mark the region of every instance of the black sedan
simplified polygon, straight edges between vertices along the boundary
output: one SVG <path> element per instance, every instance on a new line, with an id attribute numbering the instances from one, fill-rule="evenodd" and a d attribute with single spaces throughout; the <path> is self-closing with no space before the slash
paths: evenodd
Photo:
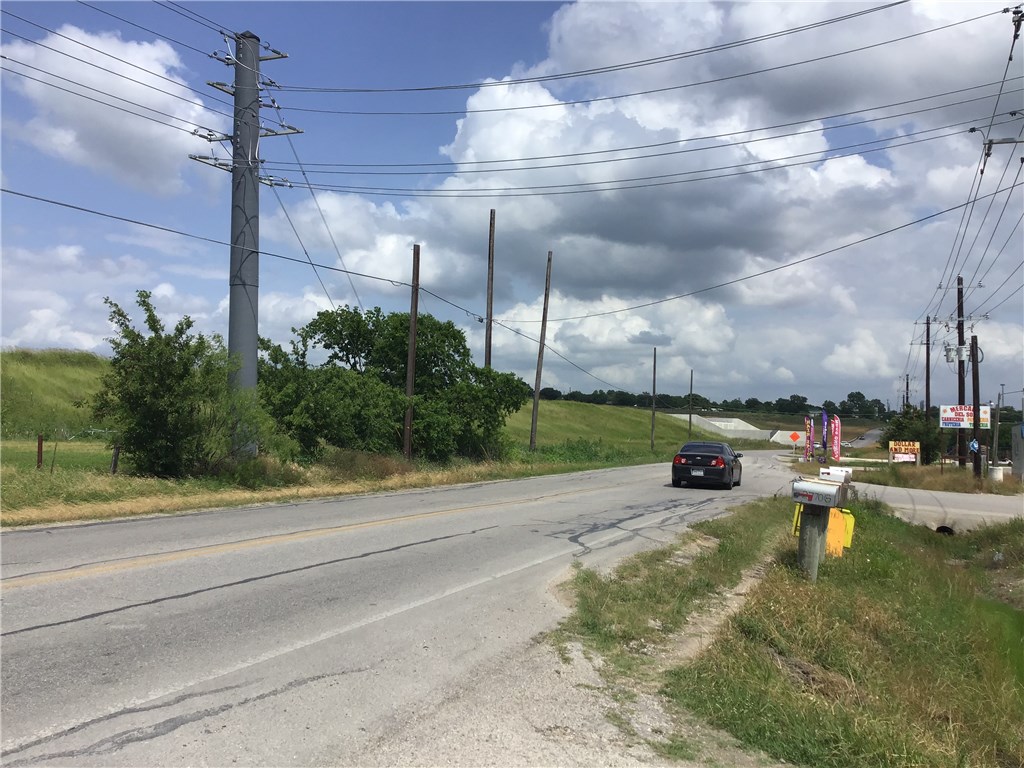
<path id="1" fill-rule="evenodd" d="M 741 485 L 742 474 L 741 453 L 736 453 L 727 443 L 702 441 L 685 443 L 674 457 L 672 468 L 672 486 L 679 488 L 685 482 L 692 485 L 701 484 L 712 484 L 728 489 Z"/>

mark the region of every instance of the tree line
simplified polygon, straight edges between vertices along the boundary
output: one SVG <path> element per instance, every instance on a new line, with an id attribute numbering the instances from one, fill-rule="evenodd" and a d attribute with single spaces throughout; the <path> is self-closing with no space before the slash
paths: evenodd
<path id="1" fill-rule="evenodd" d="M 828 399 L 820 404 L 811 404 L 807 397 L 796 394 L 770 401 L 762 401 L 756 398 L 738 399 L 727 399 L 717 402 L 697 393 L 682 395 L 657 394 L 655 407 L 669 410 L 692 409 L 699 412 L 718 411 L 798 415 L 822 408 L 841 417 L 885 419 L 894 415 L 880 399 L 869 399 L 862 393 L 854 390 L 838 403 Z M 539 398 L 549 400 L 560 400 L 620 406 L 651 408 L 651 393 L 636 394 L 619 390 L 595 390 L 588 394 L 575 390 L 563 393 L 557 389 L 548 387 L 540 390 Z"/>
<path id="2" fill-rule="evenodd" d="M 221 337 L 192 333 L 193 321 L 186 315 L 168 330 L 160 319 L 148 291 L 137 291 L 137 304 L 142 311 L 144 329 L 135 328 L 127 311 L 107 297 L 113 329 L 111 365 L 102 378 L 99 392 L 88 403 L 94 417 L 114 430 L 113 440 L 137 473 L 165 477 L 230 474 L 251 461 L 254 450 L 288 461 L 316 461 L 331 447 L 374 453 L 395 453 L 403 451 L 405 413 L 413 409 L 412 453 L 433 462 L 446 463 L 458 458 L 498 460 L 509 452 L 503 431 L 506 419 L 532 398 L 532 388 L 516 375 L 474 365 L 464 333 L 451 322 L 442 322 L 427 314 L 418 316 L 413 395 L 406 395 L 410 315 L 344 307 L 318 313 L 306 326 L 292 330 L 294 338 L 285 346 L 260 338 L 257 389 L 243 391 L 230 385 L 238 362 L 231 359 Z M 812 404 L 801 394 L 770 401 L 730 399 L 717 403 L 701 395 L 657 395 L 657 408 L 801 415 L 825 408 L 831 415 L 888 419 L 883 440 L 920 440 L 925 461 L 932 461 L 955 441 L 955 435 L 938 429 L 938 408 L 928 414 L 909 406 L 897 414 L 886 410 L 882 402 L 851 391 L 843 401 Z M 538 397 L 626 407 L 651 407 L 651 395 L 612 390 L 585 393 L 543 388 Z M 1019 412 L 1004 408 L 1003 424 L 1021 420 Z M 1001 432 L 1000 444 L 1009 441 L 1010 429 Z"/>
<path id="3" fill-rule="evenodd" d="M 442 464 L 456 458 L 497 459 L 506 451 L 502 429 L 508 416 L 521 408 L 531 396 L 531 388 L 517 376 L 474 365 L 464 334 L 455 325 L 424 314 L 418 316 L 413 396 L 406 397 L 409 313 L 384 314 L 378 307 L 365 312 L 347 307 L 318 313 L 307 325 L 293 330 L 294 338 L 286 347 L 261 338 L 256 391 L 238 390 L 229 383 L 237 368 L 220 337 L 193 333 L 193 321 L 186 315 L 169 330 L 160 319 L 147 290 L 136 293 L 145 328 L 135 328 L 127 312 L 107 297 L 113 329 L 111 366 L 90 404 L 94 417 L 113 427 L 123 456 L 142 474 L 169 477 L 231 473 L 251 458 L 254 449 L 286 460 L 313 461 L 329 446 L 378 453 L 402 452 L 405 414 L 411 403 L 416 418 L 411 441 L 414 455 Z"/>

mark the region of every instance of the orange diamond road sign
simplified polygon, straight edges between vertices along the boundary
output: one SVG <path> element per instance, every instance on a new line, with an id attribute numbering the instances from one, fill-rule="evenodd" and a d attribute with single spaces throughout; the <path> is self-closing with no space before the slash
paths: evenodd
<path id="1" fill-rule="evenodd" d="M 789 437 L 790 437 L 791 441 L 796 442 L 800 439 L 800 434 L 795 431 L 791 433 Z"/>

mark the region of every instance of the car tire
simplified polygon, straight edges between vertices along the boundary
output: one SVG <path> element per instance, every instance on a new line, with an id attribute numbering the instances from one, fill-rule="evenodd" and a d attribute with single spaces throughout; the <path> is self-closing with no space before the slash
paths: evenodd
<path id="1" fill-rule="evenodd" d="M 674 478 L 673 477 L 672 482 L 673 487 L 678 488 L 682 487 L 682 481 L 678 479 Z"/>
<path id="2" fill-rule="evenodd" d="M 739 479 L 735 479 L 734 485 L 735 487 L 739 487 L 741 486 L 742 474 L 740 474 Z"/>

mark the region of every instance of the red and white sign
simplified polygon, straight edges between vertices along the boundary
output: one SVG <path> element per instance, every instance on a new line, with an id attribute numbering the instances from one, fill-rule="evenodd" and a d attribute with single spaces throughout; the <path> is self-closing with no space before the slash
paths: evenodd
<path id="1" fill-rule="evenodd" d="M 972 429 L 974 424 L 974 405 L 941 405 L 940 410 L 940 428 Z M 979 425 L 981 429 L 990 429 L 990 405 L 979 406 Z"/>
<path id="2" fill-rule="evenodd" d="M 831 425 L 831 446 L 832 460 L 839 461 L 841 457 L 841 423 L 838 415 L 833 415 Z"/>

